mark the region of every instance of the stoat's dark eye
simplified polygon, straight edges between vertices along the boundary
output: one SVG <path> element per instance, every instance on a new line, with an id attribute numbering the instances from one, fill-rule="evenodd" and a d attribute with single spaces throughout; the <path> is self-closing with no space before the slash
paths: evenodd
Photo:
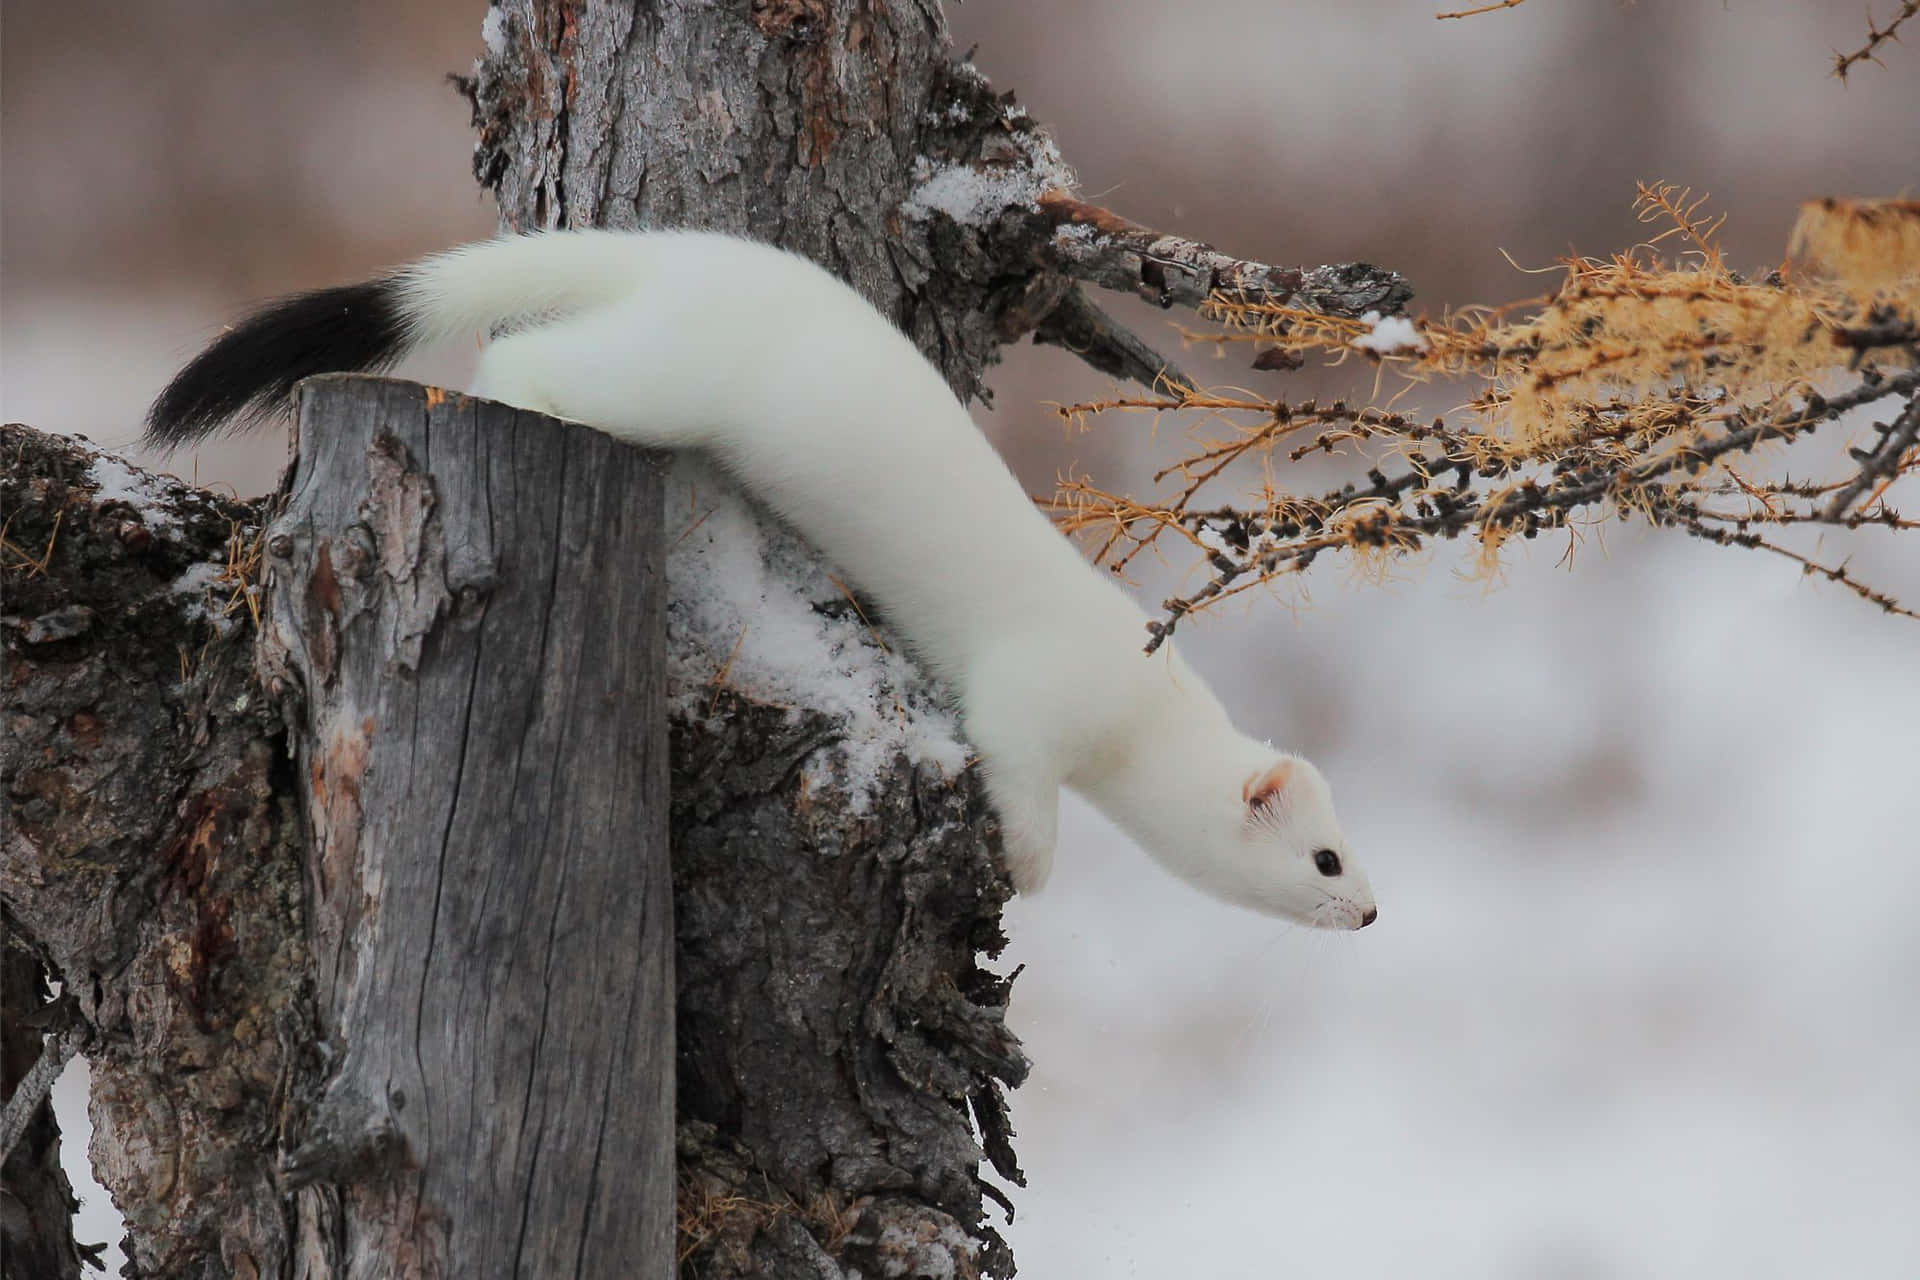
<path id="1" fill-rule="evenodd" d="M 1331 877 L 1340 875 L 1342 870 L 1340 858 L 1336 852 L 1330 849 L 1322 849 L 1315 852 L 1313 856 L 1315 865 L 1321 874 Z"/>

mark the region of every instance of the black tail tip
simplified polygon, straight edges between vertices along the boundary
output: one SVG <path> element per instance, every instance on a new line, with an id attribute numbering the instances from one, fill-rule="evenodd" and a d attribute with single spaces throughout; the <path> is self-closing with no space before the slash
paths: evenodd
<path id="1" fill-rule="evenodd" d="M 298 381 L 325 372 L 375 372 L 393 365 L 407 346 L 407 327 L 399 307 L 398 279 L 388 276 L 357 284 L 296 294 L 267 304 L 228 330 L 178 372 L 147 412 L 145 444 L 165 450 L 202 440 L 222 430 L 252 424 L 286 405 Z"/>

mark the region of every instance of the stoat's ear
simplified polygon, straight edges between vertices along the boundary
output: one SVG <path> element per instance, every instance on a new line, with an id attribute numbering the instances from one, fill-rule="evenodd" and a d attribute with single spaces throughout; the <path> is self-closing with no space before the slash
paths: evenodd
<path id="1" fill-rule="evenodd" d="M 1266 770 L 1252 774 L 1243 785 L 1243 797 L 1250 817 L 1263 812 L 1283 813 L 1290 805 L 1288 789 L 1294 771 L 1294 760 L 1284 757 Z"/>

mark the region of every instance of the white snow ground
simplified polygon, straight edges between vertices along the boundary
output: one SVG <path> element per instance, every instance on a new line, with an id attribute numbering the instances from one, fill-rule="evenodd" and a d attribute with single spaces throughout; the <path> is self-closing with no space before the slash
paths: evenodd
<path id="1" fill-rule="evenodd" d="M 1313 935 L 1241 916 L 1170 884 L 1087 809 L 1075 807 L 1055 889 L 1009 913 L 1019 978 L 1012 1015 L 1038 1066 L 1013 1108 L 1030 1183 L 1009 1234 L 1025 1275 L 1566 1278 L 1920 1276 L 1920 790 L 1913 771 L 1920 754 L 1920 632 L 1768 563 L 1692 548 L 1653 548 L 1616 530 L 1612 564 L 1591 556 L 1571 578 L 1539 554 L 1491 596 L 1435 567 L 1388 592 L 1321 585 L 1297 628 L 1276 609 L 1214 626 L 1221 650 L 1276 631 L 1268 658 L 1241 657 L 1239 687 L 1268 686 L 1276 738 L 1312 699 L 1285 693 L 1290 668 L 1333 683 L 1340 705 L 1319 754 L 1382 903 L 1380 923 L 1360 935 Z M 1913 555 L 1882 576 L 1920 582 Z"/>

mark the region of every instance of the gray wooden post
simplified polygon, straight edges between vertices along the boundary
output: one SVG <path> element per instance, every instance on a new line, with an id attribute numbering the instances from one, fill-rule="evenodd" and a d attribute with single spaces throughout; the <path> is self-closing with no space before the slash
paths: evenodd
<path id="1" fill-rule="evenodd" d="M 674 984 L 664 695 L 661 458 L 534 414 L 393 380 L 329 375 L 302 387 L 296 471 L 264 543 L 270 573 L 260 657 L 267 690 L 301 695 L 290 723 L 311 839 L 309 935 L 327 1062 L 323 1097 L 312 1100 L 289 1167 L 307 1225 L 339 1222 L 345 1275 L 668 1277 L 674 1270 Z"/>

